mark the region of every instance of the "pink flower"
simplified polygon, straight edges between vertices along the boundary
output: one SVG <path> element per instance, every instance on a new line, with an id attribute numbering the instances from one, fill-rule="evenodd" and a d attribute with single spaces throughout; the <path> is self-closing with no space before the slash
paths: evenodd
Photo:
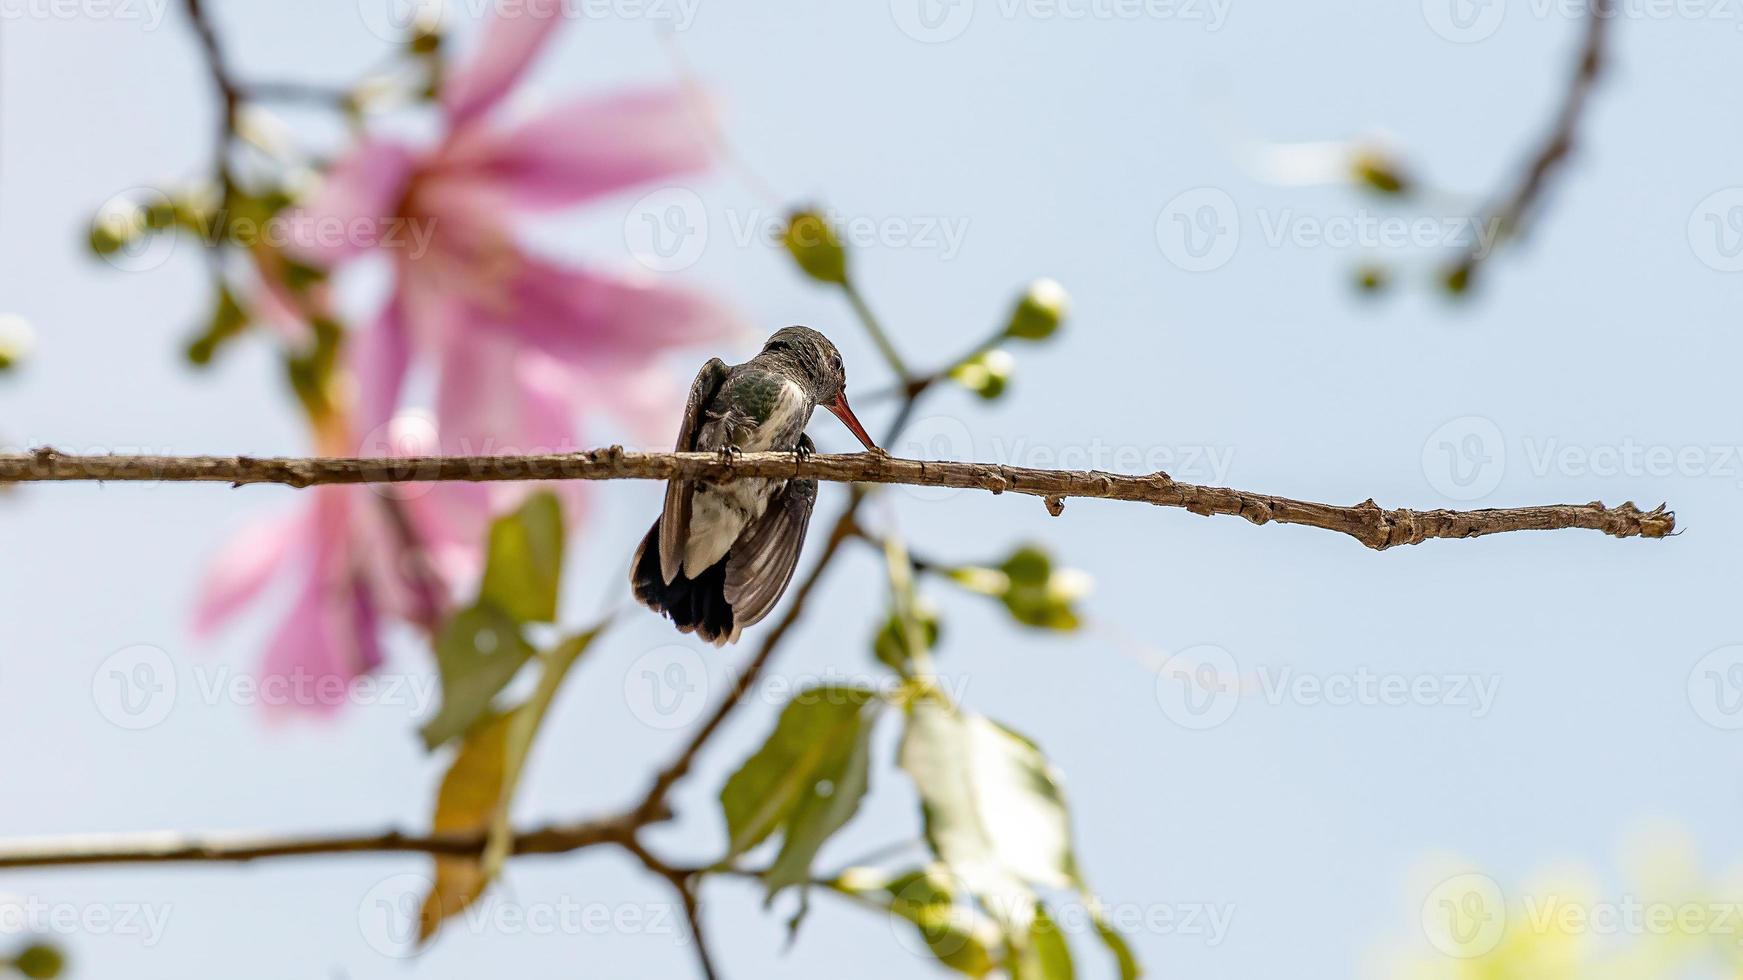
<path id="1" fill-rule="evenodd" d="M 318 448 L 326 453 L 382 455 L 419 452 L 489 455 L 575 449 L 574 418 L 581 410 L 610 409 L 644 439 L 667 438 L 681 396 L 651 369 L 654 357 L 670 347 L 720 339 L 741 329 L 733 313 L 707 296 L 649 280 L 615 277 L 542 259 L 520 245 L 513 224 L 520 215 L 584 202 L 652 180 L 702 169 L 708 163 L 703 122 L 679 90 L 633 92 L 564 103 L 525 123 L 495 124 L 490 119 L 564 18 L 561 0 L 525 0 L 487 24 L 477 54 L 450 74 L 442 90 L 443 135 L 429 148 L 367 137 L 331 168 L 322 187 L 291 219 L 292 251 L 302 260 L 337 267 L 372 251 L 391 261 L 393 292 L 372 324 L 349 339 L 344 352 L 355 396 L 336 418 L 316 420 Z M 366 487 L 317 487 L 310 512 L 243 531 L 222 551 L 207 576 L 196 613 L 196 632 L 209 632 L 256 598 L 279 576 L 293 579 L 295 596 L 262 664 L 263 683 L 289 692 L 284 706 L 326 712 L 340 705 L 351 681 L 381 664 L 380 629 L 387 618 L 433 626 L 450 600 L 449 589 L 476 575 L 488 520 L 522 490 L 505 483 L 447 483 L 385 498 Z M 420 360 L 435 368 L 435 426 L 407 444 L 394 433 L 407 419 L 396 415 L 408 374 Z M 578 484 L 561 485 L 572 517 Z"/>
<path id="2" fill-rule="evenodd" d="M 217 555 L 207 574 L 195 612 L 195 632 L 205 636 L 226 622 L 280 578 L 293 583 L 294 598 L 268 649 L 260 668 L 260 703 L 272 710 L 332 713 L 344 704 L 353 679 L 381 665 L 380 629 L 385 616 L 432 624 L 444 613 L 447 599 L 442 573 L 433 562 L 419 569 L 406 562 L 399 535 L 406 533 L 386 508 L 398 505 L 408 528 L 440 526 L 408 501 L 392 502 L 362 487 L 329 486 L 312 489 L 313 503 L 307 512 L 260 522 L 239 532 Z"/>
<path id="3" fill-rule="evenodd" d="M 388 139 L 367 139 L 333 167 L 324 185 L 292 219 L 292 242 L 301 258 L 332 267 L 372 250 L 386 255 L 394 267 L 395 290 L 382 314 L 354 344 L 351 360 L 359 379 L 359 430 L 367 431 L 391 418 L 413 360 L 427 355 L 438 375 L 437 420 L 443 450 L 479 454 L 559 448 L 549 437 L 574 445 L 566 423 L 583 391 L 590 406 L 641 403 L 627 387 L 656 354 L 672 347 L 716 340 L 736 332 L 739 321 L 727 308 L 702 294 L 643 278 L 622 278 L 556 263 L 527 252 L 514 235 L 514 217 L 576 204 L 658 179 L 699 170 L 708 163 L 704 121 L 680 89 L 639 91 L 565 102 L 528 121 L 497 125 L 490 118 L 565 17 L 560 0 L 527 0 L 488 23 L 477 54 L 451 74 L 442 90 L 443 135 L 431 148 L 416 148 Z M 549 389 L 530 393 L 517 382 L 529 374 L 549 380 Z"/>

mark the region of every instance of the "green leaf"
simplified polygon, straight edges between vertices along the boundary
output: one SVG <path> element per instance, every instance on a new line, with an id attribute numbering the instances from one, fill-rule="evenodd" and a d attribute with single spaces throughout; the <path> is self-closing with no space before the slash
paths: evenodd
<path id="1" fill-rule="evenodd" d="M 817 779 L 805 786 L 786 823 L 781 850 L 765 874 L 764 881 L 770 898 L 788 885 L 809 885 L 812 864 L 824 843 L 853 817 L 869 788 L 870 742 L 879 702 L 873 701 L 857 718 L 847 751 L 843 754 L 832 753 L 824 766 L 819 767 Z"/>
<path id="2" fill-rule="evenodd" d="M 492 701 L 511 681 L 535 651 L 522 634 L 520 626 L 514 619 L 492 605 L 480 604 L 456 612 L 441 626 L 434 645 L 441 682 L 441 704 L 435 716 L 420 729 L 427 749 L 434 748 L 471 730 L 489 711 Z"/>
<path id="3" fill-rule="evenodd" d="M 727 861 L 758 845 L 778 829 L 783 830 L 783 845 L 765 880 L 771 898 L 780 888 L 809 880 L 810 864 L 825 840 L 851 818 L 867 788 L 870 733 L 880 699 L 875 691 L 858 687 L 819 686 L 801 692 L 787 705 L 767 741 L 727 780 L 720 797 L 730 839 Z"/>
<path id="4" fill-rule="evenodd" d="M 517 510 L 496 520 L 490 529 L 487 564 L 481 588 L 481 599 L 492 604 L 519 622 L 550 622 L 555 621 L 564 549 L 564 529 L 560 505 L 553 493 L 541 492 L 533 495 Z"/>
<path id="5" fill-rule="evenodd" d="M 1097 931 L 1118 962 L 1122 980 L 1137 976 L 1138 966 L 1124 940 L 1114 932 L 1080 874 L 1071 842 L 1069 812 L 1058 774 L 1033 742 L 985 717 L 962 711 L 934 696 L 912 701 L 900 753 L 900 766 L 908 772 L 920 794 L 927 839 L 935 855 L 961 879 L 1002 928 L 1019 968 L 1040 965 L 1044 977 L 1071 975 L 1058 973 L 1057 952 L 1035 942 L 1032 885 L 1077 890 L 1089 905 Z"/>
<path id="6" fill-rule="evenodd" d="M 1012 980 L 1074 980 L 1074 969 L 1069 945 L 1063 933 L 1049 915 L 1044 904 L 1036 902 L 1026 942 L 1018 953 L 1017 962 L 1021 965 L 1011 971 Z"/>
<path id="7" fill-rule="evenodd" d="M 1115 959 L 1121 980 L 1136 980 L 1141 970 L 1134 954 L 1124 938 L 1106 917 L 1105 909 L 1093 894 L 1085 890 L 1080 893 L 1089 911 L 1091 921 L 1099 938 Z"/>
<path id="8" fill-rule="evenodd" d="M 196 365 L 208 364 L 221 346 L 244 332 L 249 323 L 249 317 L 228 286 L 222 284 L 216 289 L 212 308 L 202 329 L 186 346 L 186 355 L 190 362 Z"/>
<path id="9" fill-rule="evenodd" d="M 911 663 L 915 657 L 936 647 L 940 633 L 940 623 L 936 610 L 918 602 L 913 612 L 913 620 L 918 626 L 921 645 L 919 651 L 910 647 L 910 631 L 899 615 L 892 612 L 874 637 L 874 654 L 879 661 L 900 672 L 907 673 L 912 671 Z"/>
<path id="10" fill-rule="evenodd" d="M 960 902 L 950 875 L 940 867 L 913 870 L 891 877 L 869 868 L 850 869 L 830 884 L 834 889 L 883 906 L 889 913 L 911 923 L 932 954 L 942 964 L 967 976 L 982 977 L 991 972 L 996 965 L 992 951 L 1001 943 L 1001 933 L 995 924 L 971 905 Z"/>
<path id="11" fill-rule="evenodd" d="M 432 938 L 444 920 L 462 911 L 478 899 L 497 875 L 513 844 L 513 831 L 510 817 L 513 798 L 536 736 L 564 678 L 602 629 L 603 625 L 568 639 L 541 656 L 544 668 L 537 688 L 527 702 L 511 710 L 485 717 L 466 735 L 440 786 L 431 828 L 437 834 L 485 833 L 485 849 L 477 856 L 444 855 L 435 858 L 434 881 L 420 911 L 420 942 Z"/>

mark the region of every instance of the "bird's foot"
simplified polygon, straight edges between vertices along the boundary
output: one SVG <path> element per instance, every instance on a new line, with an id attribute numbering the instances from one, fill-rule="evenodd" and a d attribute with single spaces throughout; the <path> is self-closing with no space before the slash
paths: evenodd
<path id="1" fill-rule="evenodd" d="M 719 448 L 716 452 L 721 462 L 729 464 L 737 461 L 743 454 L 743 450 L 736 445 L 729 444 Z"/>
<path id="2" fill-rule="evenodd" d="M 793 453 L 795 462 L 802 463 L 808 460 L 815 455 L 816 451 L 814 446 L 806 442 L 802 442 L 795 446 Z"/>

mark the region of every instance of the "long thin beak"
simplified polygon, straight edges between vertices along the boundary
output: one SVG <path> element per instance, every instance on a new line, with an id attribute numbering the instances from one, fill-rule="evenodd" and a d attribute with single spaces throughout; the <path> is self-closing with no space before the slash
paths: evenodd
<path id="1" fill-rule="evenodd" d="M 849 405 L 844 391 L 834 401 L 824 406 L 839 419 L 856 436 L 866 449 L 875 452 L 878 448 L 857 419 Z"/>

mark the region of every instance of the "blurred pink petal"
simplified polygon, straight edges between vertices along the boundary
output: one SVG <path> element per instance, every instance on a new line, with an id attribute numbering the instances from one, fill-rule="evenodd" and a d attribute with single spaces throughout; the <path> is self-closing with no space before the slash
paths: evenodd
<path id="1" fill-rule="evenodd" d="M 670 371 L 653 364 L 639 369 L 626 369 L 599 376 L 586 376 L 582 385 L 587 407 L 610 414 L 622 423 L 634 444 L 652 451 L 667 451 L 674 445 L 687 394 L 684 384 Z"/>
<path id="2" fill-rule="evenodd" d="M 358 413 L 355 424 L 367 442 L 380 441 L 370 438 L 394 417 L 411 357 L 403 314 L 401 295 L 394 294 L 375 322 L 352 338 L 351 364 L 358 389 Z"/>
<path id="3" fill-rule="evenodd" d="M 705 122 L 683 89 L 633 91 L 565 103 L 523 124 L 492 130 L 475 127 L 458 134 L 443 156 L 443 175 L 459 176 L 500 186 L 517 207 L 532 209 L 569 205 L 644 183 L 704 169 L 710 161 Z"/>
<path id="4" fill-rule="evenodd" d="M 518 348 L 509 337 L 476 330 L 463 335 L 445 352 L 436 414 L 444 452 L 459 455 L 516 455 L 576 451 L 580 448 L 574 429 L 575 406 L 573 373 L 540 354 Z M 468 489 L 485 491 L 481 498 L 469 495 L 467 501 L 480 504 L 478 532 L 482 534 L 490 515 L 514 507 L 537 483 L 467 484 Z M 565 518 L 572 524 L 580 515 L 585 495 L 581 481 L 564 481 L 544 485 L 557 493 L 564 506 Z"/>
<path id="5" fill-rule="evenodd" d="M 388 220 L 398 212 L 418 160 L 412 149 L 391 141 L 366 139 L 333 166 L 311 198 L 289 215 L 287 229 L 289 251 L 301 259 L 327 267 L 353 257 L 377 243 L 389 231 Z"/>
<path id="6" fill-rule="evenodd" d="M 288 559 L 293 545 L 307 524 L 300 516 L 275 516 L 245 526 L 226 543 L 210 561 L 197 597 L 192 629 L 197 636 L 206 637 L 233 617 L 263 590 Z"/>
<path id="7" fill-rule="evenodd" d="M 442 88 L 443 104 L 452 127 L 460 127 L 494 107 L 519 80 L 567 14 L 563 0 L 520 0 L 514 3 L 495 5 L 496 15 L 485 27 L 479 46 L 468 61 L 455 70 L 445 81 Z"/>
<path id="8" fill-rule="evenodd" d="M 744 325 L 734 310 L 707 294 L 668 285 L 651 278 L 620 278 L 559 266 L 527 254 L 518 267 L 511 287 L 513 316 L 499 324 L 523 342 L 564 362 L 596 369 L 616 369 L 630 363 L 638 366 L 665 348 L 723 339 L 741 331 Z"/>
<path id="9" fill-rule="evenodd" d="M 271 642 L 260 669 L 261 703 L 271 711 L 300 711 L 325 715 L 343 707 L 352 680 L 378 667 L 382 661 L 375 599 L 365 581 L 344 572 L 336 576 L 312 575 Z"/>

